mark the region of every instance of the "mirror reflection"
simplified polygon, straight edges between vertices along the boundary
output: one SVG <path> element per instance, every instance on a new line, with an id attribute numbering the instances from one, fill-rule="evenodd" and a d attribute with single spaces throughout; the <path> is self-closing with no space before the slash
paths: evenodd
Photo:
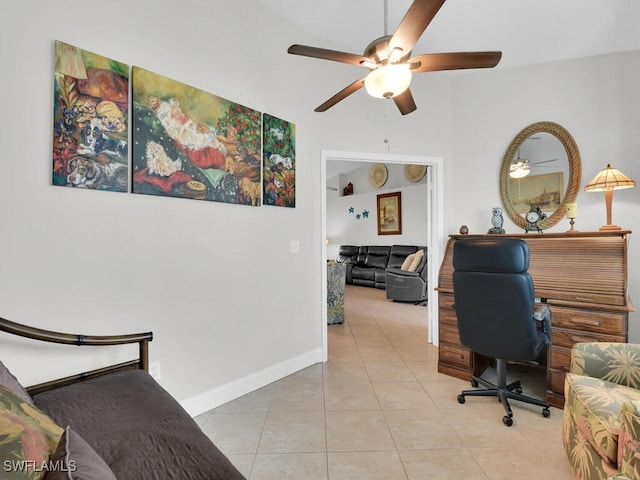
<path id="1" fill-rule="evenodd" d="M 563 145 L 558 138 L 549 133 L 541 132 L 527 137 L 522 143 L 513 157 L 509 170 L 508 194 L 515 211 L 520 214 L 527 213 L 532 205 L 538 205 L 541 210 L 549 215 L 559 208 L 567 188 L 569 168 L 568 157 Z"/>
<path id="2" fill-rule="evenodd" d="M 574 141 L 569 132 L 559 125 L 551 122 L 538 122 L 522 130 L 514 139 L 504 157 L 500 175 L 500 188 L 504 209 L 507 214 L 515 224 L 523 228 L 527 225 L 524 215 L 534 206 L 538 206 L 547 216 L 540 224 L 543 229 L 553 226 L 565 216 L 566 204 L 574 201 L 577 195 L 581 173 L 580 157 Z"/>

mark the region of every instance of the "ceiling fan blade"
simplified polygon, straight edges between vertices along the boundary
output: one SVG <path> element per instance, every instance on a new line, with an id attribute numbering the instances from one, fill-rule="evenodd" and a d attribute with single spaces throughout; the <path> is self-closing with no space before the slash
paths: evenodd
<path id="1" fill-rule="evenodd" d="M 389 53 L 396 49 L 400 49 L 404 55 L 408 54 L 413 48 L 418 40 L 446 0 L 414 0 L 391 39 L 389 43 Z M 403 55 L 397 55 L 398 58 Z"/>
<path id="2" fill-rule="evenodd" d="M 291 54 L 299 55 L 334 61 L 344 63 L 360 66 L 367 62 L 368 64 L 371 60 L 361 55 L 344 52 L 308 46 L 294 44 L 289 47 L 287 51 Z"/>
<path id="3" fill-rule="evenodd" d="M 499 51 L 488 51 L 486 52 L 466 52 L 444 53 L 424 54 L 414 57 L 408 61 L 412 72 L 425 72 L 462 69 L 491 68 L 496 66 L 499 62 L 503 53 Z"/>
<path id="4" fill-rule="evenodd" d="M 531 163 L 529 164 L 532 165 L 541 165 L 539 164 L 554 162 L 560 160 L 557 158 L 553 159 L 551 159 L 537 162 Z"/>
<path id="5" fill-rule="evenodd" d="M 364 85 L 364 77 L 354 82 L 339 92 L 319 106 L 313 111 L 319 112 L 323 112 L 327 110 L 348 96 L 362 88 Z"/>
<path id="6" fill-rule="evenodd" d="M 409 114 L 417 109 L 414 99 L 411 92 L 408 87 L 404 92 L 394 97 L 392 97 L 395 103 L 402 115 Z"/>

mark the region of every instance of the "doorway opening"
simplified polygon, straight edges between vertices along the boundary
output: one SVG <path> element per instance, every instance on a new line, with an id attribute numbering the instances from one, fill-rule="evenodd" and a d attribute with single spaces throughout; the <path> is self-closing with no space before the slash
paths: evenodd
<path id="1" fill-rule="evenodd" d="M 322 252 L 320 268 L 321 272 L 322 300 L 327 298 L 327 273 L 326 269 L 327 255 L 327 193 L 325 188 L 327 180 L 327 162 L 338 161 L 347 162 L 413 164 L 427 166 L 427 178 L 428 190 L 426 202 L 428 219 L 427 223 L 428 293 L 427 313 L 428 317 L 428 341 L 434 345 L 438 345 L 438 322 L 437 293 L 435 289 L 437 285 L 438 269 L 443 249 L 443 218 L 442 214 L 443 194 L 443 166 L 441 157 L 434 157 L 335 151 L 322 150 L 321 155 L 321 195 L 322 221 L 320 242 Z M 327 303 L 325 299 L 321 303 L 322 358 L 325 363 L 328 358 L 327 317 Z"/>

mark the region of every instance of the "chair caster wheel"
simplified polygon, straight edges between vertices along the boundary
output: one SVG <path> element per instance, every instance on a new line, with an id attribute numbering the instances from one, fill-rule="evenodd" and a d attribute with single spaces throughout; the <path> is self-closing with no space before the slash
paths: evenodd
<path id="1" fill-rule="evenodd" d="M 479 385 L 479 383 L 475 380 L 471 380 L 471 384 L 473 388 L 477 388 Z"/>
<path id="2" fill-rule="evenodd" d="M 465 396 L 461 394 L 459 395 L 458 395 L 457 399 L 460 404 L 464 404 L 466 400 L 465 401 Z"/>
<path id="3" fill-rule="evenodd" d="M 550 416 L 550 412 L 549 408 L 544 407 L 542 411 L 542 416 L 546 418 L 549 418 Z"/>
<path id="4" fill-rule="evenodd" d="M 518 394 L 522 394 L 523 390 L 521 386 L 519 386 L 514 389 L 514 392 Z"/>
<path id="5" fill-rule="evenodd" d="M 507 426 L 509 427 L 513 425 L 513 418 L 507 415 L 503 417 L 503 423 Z"/>

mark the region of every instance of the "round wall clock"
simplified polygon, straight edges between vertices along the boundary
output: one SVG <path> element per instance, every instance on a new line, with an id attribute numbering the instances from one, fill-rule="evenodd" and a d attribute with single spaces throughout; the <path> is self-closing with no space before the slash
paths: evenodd
<path id="1" fill-rule="evenodd" d="M 379 188 L 383 186 L 387 181 L 388 173 L 386 166 L 382 164 L 376 164 L 371 167 L 369 174 L 369 180 L 371 184 L 374 188 Z"/>
<path id="2" fill-rule="evenodd" d="M 425 175 L 427 171 L 427 165 L 417 165 L 407 164 L 404 168 L 404 173 L 406 178 L 410 181 L 415 183 L 420 181 Z"/>

